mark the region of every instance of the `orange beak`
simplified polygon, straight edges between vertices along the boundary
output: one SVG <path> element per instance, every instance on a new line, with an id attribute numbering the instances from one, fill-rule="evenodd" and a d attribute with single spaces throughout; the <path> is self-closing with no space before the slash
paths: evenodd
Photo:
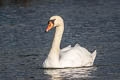
<path id="1" fill-rule="evenodd" d="M 48 28 L 47 26 L 46 31 L 47 32 L 53 28 L 54 24 L 50 21 L 48 24 Z"/>

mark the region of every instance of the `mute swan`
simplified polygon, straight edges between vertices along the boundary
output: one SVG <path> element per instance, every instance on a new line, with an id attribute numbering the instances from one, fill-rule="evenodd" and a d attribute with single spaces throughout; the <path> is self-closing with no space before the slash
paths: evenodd
<path id="1" fill-rule="evenodd" d="M 96 50 L 91 54 L 88 50 L 82 47 L 78 44 L 77 44 L 73 47 L 72 48 L 70 44 L 69 46 L 62 49 L 60 49 L 60 45 L 62 36 L 63 35 L 64 27 L 64 23 L 63 19 L 59 16 L 52 16 L 49 21 L 48 23 L 48 27 L 46 28 L 46 32 L 47 32 L 54 27 L 56 27 L 56 29 L 53 41 L 52 46 L 49 53 L 47 58 L 46 59 L 43 64 L 43 68 L 59 68 L 74 67 L 79 67 L 88 66 L 92 66 L 94 62 L 96 55 Z"/>

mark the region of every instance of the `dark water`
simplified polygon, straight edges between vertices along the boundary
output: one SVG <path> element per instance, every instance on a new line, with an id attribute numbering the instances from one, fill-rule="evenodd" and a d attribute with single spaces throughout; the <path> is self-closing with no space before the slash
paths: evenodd
<path id="1" fill-rule="evenodd" d="M 120 80 L 120 0 L 0 0 L 0 80 L 64 80 L 68 79 L 73 80 Z M 47 25 L 47 24 L 49 17 L 53 16 L 54 15 L 58 15 L 63 17 L 64 19 L 65 25 L 65 29 L 61 45 L 61 49 L 62 48 L 70 44 L 74 46 L 77 43 L 86 48 L 91 52 L 97 49 L 97 55 L 94 66 L 93 67 L 81 68 L 58 69 L 49 69 L 47 70 L 41 69 L 42 63 L 46 57 L 48 53 L 51 46 L 52 38 L 53 40 L 54 29 L 47 33 L 44 32 Z"/>

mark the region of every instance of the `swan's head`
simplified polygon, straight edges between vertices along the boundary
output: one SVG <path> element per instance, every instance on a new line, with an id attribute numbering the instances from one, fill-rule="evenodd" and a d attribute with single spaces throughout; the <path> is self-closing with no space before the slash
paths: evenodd
<path id="1" fill-rule="evenodd" d="M 63 21 L 62 17 L 58 16 L 54 16 L 50 17 L 50 18 L 48 22 L 48 27 L 46 28 L 46 32 L 47 32 L 53 28 L 56 27 L 60 27 L 58 26 L 63 25 Z"/>

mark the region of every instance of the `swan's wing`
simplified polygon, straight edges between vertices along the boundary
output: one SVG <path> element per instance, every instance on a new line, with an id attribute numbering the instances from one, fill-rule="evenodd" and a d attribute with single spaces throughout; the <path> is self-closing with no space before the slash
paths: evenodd
<path id="1" fill-rule="evenodd" d="M 91 54 L 87 49 L 83 47 L 78 44 L 77 43 L 74 47 L 78 49 L 79 49 L 80 52 L 86 55 L 91 56 Z"/>
<path id="2" fill-rule="evenodd" d="M 66 52 L 60 53 L 62 54 L 60 60 L 60 65 L 63 67 L 76 67 L 87 66 L 91 66 L 93 63 L 93 61 L 91 53 L 86 49 L 82 47 L 78 44 L 75 45 L 75 46 L 70 49 L 69 48 Z"/>
<path id="3" fill-rule="evenodd" d="M 71 45 L 68 45 L 68 46 L 60 50 L 60 58 L 68 52 L 66 51 L 68 51 L 72 48 Z"/>
<path id="4" fill-rule="evenodd" d="M 93 63 L 96 57 L 96 53 L 97 54 L 96 50 L 92 53 L 89 52 L 86 48 L 82 47 L 78 44 L 76 44 L 75 47 L 79 47 L 81 51 L 85 54 L 87 55 L 85 56 L 88 56 L 92 57 Z"/>
<path id="5" fill-rule="evenodd" d="M 68 46 L 60 50 L 61 52 L 66 51 L 70 49 L 71 49 L 71 45 L 68 45 Z"/>

